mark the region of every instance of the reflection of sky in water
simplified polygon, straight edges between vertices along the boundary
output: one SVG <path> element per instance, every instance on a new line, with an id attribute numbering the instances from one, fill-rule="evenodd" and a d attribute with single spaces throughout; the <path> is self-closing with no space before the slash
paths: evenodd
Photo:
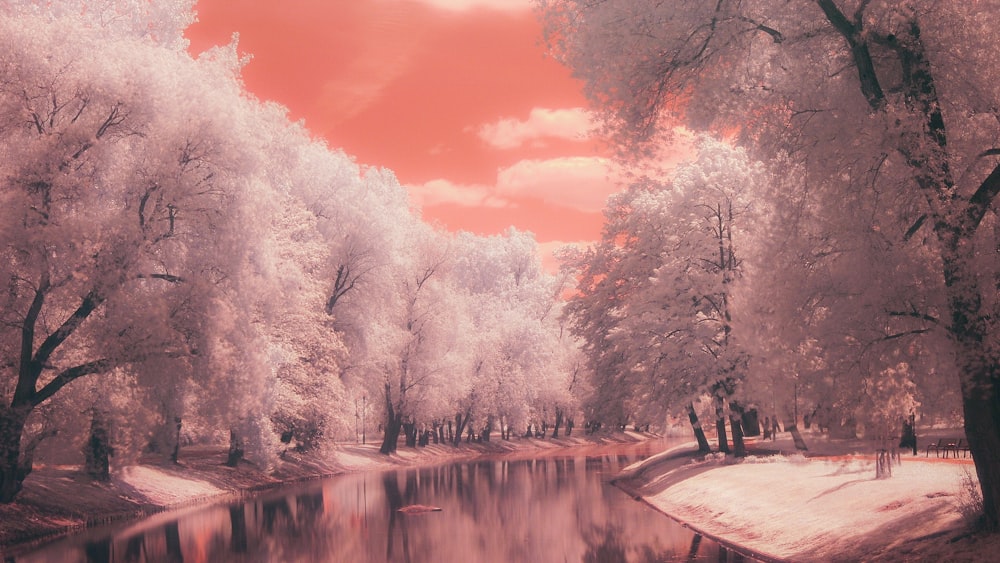
<path id="1" fill-rule="evenodd" d="M 691 532 L 606 483 L 612 474 L 638 458 L 607 454 L 597 459 L 587 457 L 489 461 L 343 476 L 292 488 L 251 501 L 163 515 L 116 530 L 96 530 L 15 559 L 19 562 L 183 561 L 188 562 L 244 561 L 338 561 L 469 562 L 574 561 L 589 562 L 620 561 L 687 561 L 694 549 L 698 560 L 721 560 L 718 545 L 694 537 Z M 412 504 L 437 506 L 443 511 L 420 514 L 401 514 L 395 509 Z"/>

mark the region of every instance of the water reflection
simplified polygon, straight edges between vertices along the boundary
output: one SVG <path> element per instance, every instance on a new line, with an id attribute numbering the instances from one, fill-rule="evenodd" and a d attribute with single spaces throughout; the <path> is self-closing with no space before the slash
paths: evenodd
<path id="1" fill-rule="evenodd" d="M 97 530 L 15 558 L 17 562 L 83 561 L 90 562 L 341 561 L 401 562 L 444 561 L 570 561 L 593 562 L 740 561 L 738 556 L 676 524 L 606 483 L 609 476 L 637 458 L 629 454 L 609 456 L 488 461 L 340 477 L 234 504 L 163 515 L 116 530 Z M 405 513 L 398 509 L 414 505 L 441 507 L 441 512 Z"/>

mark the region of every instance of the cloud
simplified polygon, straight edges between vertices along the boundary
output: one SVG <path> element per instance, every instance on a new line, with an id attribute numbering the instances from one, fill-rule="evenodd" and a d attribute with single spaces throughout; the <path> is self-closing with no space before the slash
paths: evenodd
<path id="1" fill-rule="evenodd" d="M 525 197 L 537 198 L 551 204 L 577 209 L 586 212 L 599 212 L 604 208 L 607 197 L 619 188 L 612 172 L 612 164 L 609 159 L 598 157 L 578 157 L 564 157 L 546 160 L 523 160 L 498 172 L 496 190 L 496 195 L 510 199 Z"/>
<path id="2" fill-rule="evenodd" d="M 578 156 L 541 160 L 523 160 L 498 171 L 495 186 L 479 184 L 458 184 L 446 179 L 436 179 L 420 184 L 407 185 L 412 201 L 422 208 L 442 204 L 452 204 L 470 207 L 489 207 L 496 208 L 516 206 L 519 199 L 531 198 L 550 204 L 590 213 L 603 211 L 608 195 L 618 190 L 612 162 L 607 158 Z"/>
<path id="3" fill-rule="evenodd" d="M 493 189 L 488 186 L 480 185 L 460 185 L 444 179 L 434 179 L 423 184 L 407 186 L 412 201 L 421 208 L 443 204 L 454 204 L 469 207 L 505 207 L 509 205 L 506 201 L 493 195 Z"/>
<path id="4" fill-rule="evenodd" d="M 538 142 L 546 138 L 554 138 L 583 141 L 587 139 L 594 126 L 594 122 L 588 112 L 582 108 L 557 109 L 533 108 L 527 120 L 520 120 L 513 118 L 503 118 L 494 123 L 482 125 L 476 133 L 484 141 L 495 148 L 506 149 L 518 148 L 530 142 Z"/>
<path id="5" fill-rule="evenodd" d="M 480 8 L 484 8 L 502 11 L 528 11 L 532 9 L 530 0 L 417 0 L 418 2 L 443 10 L 455 12 L 460 12 Z"/>

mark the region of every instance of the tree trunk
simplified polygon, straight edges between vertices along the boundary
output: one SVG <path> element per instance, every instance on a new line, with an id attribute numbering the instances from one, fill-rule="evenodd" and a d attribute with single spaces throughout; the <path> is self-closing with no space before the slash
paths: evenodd
<path id="1" fill-rule="evenodd" d="M 22 463 L 20 449 L 24 426 L 28 415 L 31 411 L 30 407 L 14 408 L 0 407 L 0 503 L 11 503 L 21 489 L 23 481 L 31 471 L 31 463 Z"/>
<path id="2" fill-rule="evenodd" d="M 726 420 L 724 416 L 716 419 L 716 425 L 718 448 L 719 452 L 727 454 L 732 453 L 729 446 L 728 435 L 726 428 Z"/>
<path id="3" fill-rule="evenodd" d="M 904 448 L 912 451 L 912 455 L 918 455 L 917 439 L 915 431 L 915 415 L 911 414 L 908 418 L 903 421 L 900 436 L 899 448 Z"/>
<path id="4" fill-rule="evenodd" d="M 808 448 L 798 429 L 796 424 L 792 423 L 790 424 L 786 422 L 785 431 L 789 432 L 792 436 L 795 447 L 800 450 L 806 451 Z"/>
<path id="5" fill-rule="evenodd" d="M 174 463 L 178 463 L 180 442 L 182 425 L 182 418 L 178 416 L 174 417 L 175 431 L 173 438 L 173 445 L 170 456 L 170 460 Z"/>
<path id="6" fill-rule="evenodd" d="M 944 247 L 943 257 L 944 275 L 950 312 L 949 334 L 956 348 L 962 393 L 965 432 L 981 488 L 983 503 L 983 526 L 992 532 L 1000 529 L 1000 435 L 1000 360 L 993 345 L 994 337 L 991 333 L 988 311 L 984 311 L 983 299 L 975 269 L 976 260 L 970 240 L 974 234 L 969 226 L 945 228 L 939 226 L 936 231 Z M 998 174 L 999 167 L 991 176 Z"/>
<path id="7" fill-rule="evenodd" d="M 988 530 L 994 531 L 1000 528 L 998 521 L 998 507 L 1000 507 L 1000 459 L 997 454 L 1000 450 L 1000 438 L 997 423 L 1000 418 L 1000 394 L 995 386 L 989 389 L 974 393 L 963 390 L 963 406 L 965 421 L 965 433 L 974 462 L 982 493 L 984 525 Z"/>
<path id="8" fill-rule="evenodd" d="M 387 455 L 397 451 L 398 439 L 402 423 L 402 414 L 397 412 L 392 403 L 391 385 L 387 380 L 384 384 L 384 395 L 386 414 L 385 431 L 382 443 L 380 447 L 380 453 Z"/>
<path id="9" fill-rule="evenodd" d="M 245 452 L 244 445 L 242 440 L 234 429 L 230 429 L 230 441 L 228 453 L 225 465 L 229 467 L 237 467 L 239 463 L 244 457 Z"/>
<path id="10" fill-rule="evenodd" d="M 726 427 L 726 420 L 723 400 L 720 396 L 714 399 L 716 407 L 716 424 L 718 444 L 718 451 L 722 453 L 729 454 L 730 452 Z"/>
<path id="11" fill-rule="evenodd" d="M 470 415 L 469 409 L 464 414 L 460 412 L 455 414 L 455 426 L 456 428 L 453 439 L 453 446 L 458 446 L 461 442 L 462 435 L 466 425 L 467 426 Z"/>
<path id="12" fill-rule="evenodd" d="M 492 432 L 494 423 L 494 419 L 492 415 L 487 417 L 487 422 L 481 434 L 482 440 L 484 442 L 490 442 L 490 436 Z"/>
<path id="13" fill-rule="evenodd" d="M 405 436 L 405 446 L 412 448 L 416 447 L 417 437 L 416 422 L 407 422 L 402 424 Z"/>
<path id="14" fill-rule="evenodd" d="M 733 452 L 736 457 L 746 457 L 746 450 L 744 440 L 744 435 L 741 421 L 742 419 L 743 409 L 735 402 L 730 402 L 730 412 L 729 416 L 733 439 Z"/>
<path id="15" fill-rule="evenodd" d="M 563 421 L 563 411 L 557 408 L 556 413 L 555 424 L 553 429 L 552 438 L 559 438 L 559 430 L 561 425 Z"/>
<path id="16" fill-rule="evenodd" d="M 106 421 L 100 412 L 92 408 L 90 430 L 88 439 L 85 443 L 83 450 L 85 460 L 84 469 L 87 474 L 95 480 L 106 481 L 110 480 L 110 457 L 113 453 L 113 449 L 110 444 L 110 438 Z"/>
<path id="17" fill-rule="evenodd" d="M 688 417 L 699 447 L 699 452 L 706 453 L 711 452 L 709 443 L 695 411 L 693 404 L 689 404 L 687 409 L 688 411 Z"/>
<path id="18" fill-rule="evenodd" d="M 401 415 L 395 414 L 387 418 L 384 437 L 380 449 L 380 453 L 385 454 L 389 454 L 397 451 L 397 445 L 400 432 L 402 428 L 402 424 Z"/>

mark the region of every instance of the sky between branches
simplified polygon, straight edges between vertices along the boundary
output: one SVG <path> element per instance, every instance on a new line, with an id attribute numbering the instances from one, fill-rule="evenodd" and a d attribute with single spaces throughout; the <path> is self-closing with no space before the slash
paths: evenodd
<path id="1" fill-rule="evenodd" d="M 198 53 L 213 45 L 228 43 L 232 33 L 239 33 L 239 51 L 253 56 L 243 73 L 247 88 L 261 98 L 286 105 L 294 119 L 304 119 L 307 127 L 364 164 L 392 169 L 423 210 L 423 217 L 448 229 L 495 235 L 510 226 L 534 232 L 545 253 L 564 242 L 591 241 L 599 237 L 604 199 L 617 188 L 609 177 L 608 150 L 593 138 L 580 83 L 560 64 L 545 55 L 540 26 L 528 0 L 386 0 L 359 2 L 300 0 L 290 3 L 254 1 L 199 0 L 197 7 L 199 21 L 188 30 L 192 53 Z"/>

